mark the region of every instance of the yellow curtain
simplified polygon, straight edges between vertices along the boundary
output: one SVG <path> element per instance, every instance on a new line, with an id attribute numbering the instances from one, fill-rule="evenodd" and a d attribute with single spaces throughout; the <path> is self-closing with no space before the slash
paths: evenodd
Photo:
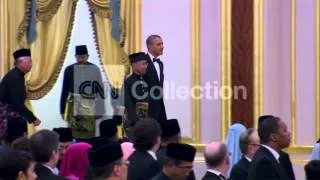
<path id="1" fill-rule="evenodd" d="M 37 19 L 38 21 L 36 26 L 37 36 L 36 40 L 30 45 L 32 53 L 33 67 L 26 77 L 26 79 L 28 90 L 28 99 L 39 99 L 46 95 L 50 91 L 57 79 L 63 63 L 68 47 L 72 30 L 74 19 L 77 0 L 37 0 Z"/>
<path id="2" fill-rule="evenodd" d="M 95 36 L 95 40 L 98 46 L 98 50 L 100 57 L 101 63 L 109 81 L 111 86 L 116 89 L 120 89 L 126 76 L 130 73 L 130 66 L 128 56 L 125 52 L 120 43 L 113 39 L 111 33 L 111 28 L 112 22 L 111 24 L 110 18 L 112 14 L 112 11 L 109 6 L 109 0 L 89 0 L 88 3 L 90 8 L 92 21 L 94 29 Z"/>
<path id="3" fill-rule="evenodd" d="M 123 19 L 122 26 L 123 28 L 124 26 L 125 33 L 124 42 L 124 47 L 125 51 L 129 54 L 136 52 L 141 51 L 141 0 L 121 0 L 121 7 L 120 5 L 121 13 L 121 19 Z"/>
<path id="4" fill-rule="evenodd" d="M 1 0 L 0 3 L 0 79 L 13 67 L 13 60 L 12 53 L 21 47 L 19 40 L 22 40 L 22 34 L 26 31 L 28 22 L 28 15 L 29 5 L 27 0 L 21 0 L 17 1 L 9 0 Z"/>

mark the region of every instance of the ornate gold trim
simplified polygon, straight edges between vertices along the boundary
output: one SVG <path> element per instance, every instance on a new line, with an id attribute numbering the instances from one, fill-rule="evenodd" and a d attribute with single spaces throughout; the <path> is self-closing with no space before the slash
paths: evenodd
<path id="1" fill-rule="evenodd" d="M 72 4 L 71 17 L 68 26 L 67 38 L 64 44 L 63 51 L 59 59 L 59 61 L 55 70 L 55 71 L 46 84 L 38 90 L 34 91 L 28 91 L 28 99 L 35 100 L 39 99 L 46 95 L 52 88 L 57 80 L 62 67 L 67 53 L 70 42 L 71 34 L 73 28 L 75 17 L 75 12 L 78 0 L 73 0 Z"/>
<path id="2" fill-rule="evenodd" d="M 191 0 L 191 13 L 192 11 L 191 20 L 191 29 L 192 27 L 191 34 L 191 63 L 192 71 L 191 69 L 192 88 L 201 86 L 200 85 L 200 1 L 198 0 Z M 200 135 L 200 99 L 192 97 L 192 138 L 196 143 L 200 143 L 201 140 Z M 195 93 L 196 97 L 199 97 L 200 93 L 200 91 L 195 91 Z"/>
<path id="3" fill-rule="evenodd" d="M 263 74 L 264 54 L 264 0 L 254 0 L 254 116 L 253 114 L 254 120 L 254 127 L 257 127 L 258 122 L 258 118 L 263 112 L 263 104 L 264 100 L 263 87 L 264 78 Z"/>
<path id="4" fill-rule="evenodd" d="M 17 42 L 19 43 L 20 47 L 24 47 L 26 44 L 25 45 L 23 41 L 22 42 L 23 35 L 24 37 L 27 30 L 29 23 L 31 15 L 31 0 L 26 0 L 25 3 L 25 12 L 24 17 L 20 24 L 19 23 L 17 38 Z"/>
<path id="5" fill-rule="evenodd" d="M 291 0 L 291 18 L 290 22 L 291 24 L 290 51 L 290 62 L 291 82 L 291 93 L 290 91 L 291 99 L 291 124 L 292 142 L 292 146 L 295 146 L 296 144 L 296 0 Z"/>
<path id="6" fill-rule="evenodd" d="M 220 21 L 221 25 L 221 60 L 220 58 L 221 64 L 221 87 L 225 86 L 230 87 L 231 85 L 231 0 L 224 0 L 222 1 L 221 2 L 221 17 Z M 226 139 L 226 135 L 228 127 L 231 125 L 231 99 L 221 99 L 221 138 L 223 141 Z"/>
<path id="7" fill-rule="evenodd" d="M 320 113 L 319 109 L 320 99 L 320 1 L 318 0 L 316 2 L 316 42 L 315 41 L 316 47 L 316 105 L 315 103 L 316 111 L 316 139 L 320 138 Z"/>
<path id="8" fill-rule="evenodd" d="M 107 3 L 107 6 L 102 6 L 101 4 L 97 4 L 95 3 L 91 0 L 87 0 L 88 5 L 90 9 L 90 11 L 99 16 L 102 18 L 108 18 L 110 19 L 112 15 L 112 9 L 110 7 L 110 3 L 112 2 L 108 1 Z"/>
<path id="9" fill-rule="evenodd" d="M 62 0 L 52 0 L 50 5 L 48 5 L 44 8 L 43 9 L 38 7 L 37 10 L 36 15 L 38 20 L 43 21 L 49 21 L 57 12 L 62 3 Z"/>

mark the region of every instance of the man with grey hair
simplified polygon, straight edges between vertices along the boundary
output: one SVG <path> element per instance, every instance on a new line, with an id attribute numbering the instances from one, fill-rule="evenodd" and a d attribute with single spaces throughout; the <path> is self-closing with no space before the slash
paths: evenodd
<path id="1" fill-rule="evenodd" d="M 260 139 L 258 135 L 258 133 L 256 129 L 250 128 L 241 134 L 239 143 L 240 147 L 240 149 L 243 155 L 241 159 L 235 164 L 231 171 L 230 178 L 232 180 L 246 180 L 248 177 L 248 173 L 249 165 L 254 155 L 260 146 Z"/>
<path id="2" fill-rule="evenodd" d="M 209 144 L 206 147 L 204 151 L 205 162 L 206 162 L 208 169 L 202 180 L 225 180 L 228 171 L 230 166 L 229 157 L 229 153 L 226 145 L 223 143 L 219 141 L 214 141 Z"/>
<path id="3" fill-rule="evenodd" d="M 167 120 L 166 112 L 163 100 L 163 93 L 164 71 L 164 67 L 163 63 L 159 58 L 163 53 L 163 42 L 162 38 L 158 35 L 151 35 L 147 38 L 146 43 L 146 44 L 148 51 L 148 58 L 147 60 L 148 64 L 146 76 L 146 80 L 150 89 L 149 104 L 149 109 L 148 111 L 149 117 L 156 119 L 159 122 Z"/>

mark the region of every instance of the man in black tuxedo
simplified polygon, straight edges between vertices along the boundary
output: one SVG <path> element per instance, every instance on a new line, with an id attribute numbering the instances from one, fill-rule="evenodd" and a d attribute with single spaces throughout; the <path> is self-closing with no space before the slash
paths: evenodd
<path id="1" fill-rule="evenodd" d="M 295 174 L 294 174 L 292 162 L 291 162 L 289 154 L 281 150 L 279 153 L 280 154 L 280 158 L 279 159 L 280 163 L 285 170 L 290 180 L 295 180 Z M 275 117 L 271 115 L 262 115 L 264 116 L 260 116 L 258 120 L 258 125 L 263 121 L 268 118 L 271 117 Z"/>
<path id="2" fill-rule="evenodd" d="M 226 180 L 226 176 L 230 166 L 229 153 L 227 147 L 224 143 L 218 141 L 214 141 L 206 146 L 204 153 L 205 161 L 208 168 L 208 169 L 202 180 Z"/>
<path id="3" fill-rule="evenodd" d="M 306 176 L 306 180 L 316 180 L 320 179 L 320 160 L 313 160 L 309 162 L 304 166 L 304 168 Z"/>
<path id="4" fill-rule="evenodd" d="M 239 143 L 240 147 L 240 149 L 243 155 L 241 159 L 235 164 L 231 171 L 230 176 L 230 180 L 247 180 L 248 176 L 248 173 L 249 165 L 254 155 L 260 146 L 260 141 L 257 130 L 252 128 L 250 128 L 241 134 Z"/>
<path id="5" fill-rule="evenodd" d="M 261 146 L 258 150 L 254 156 L 250 165 L 249 170 L 248 180 L 289 180 L 289 177 L 283 167 L 280 163 L 280 151 L 285 148 L 287 148 L 290 144 L 291 138 L 291 134 L 288 129 L 285 123 L 277 117 L 268 117 L 259 124 L 258 131 L 260 139 Z"/>
<path id="6" fill-rule="evenodd" d="M 166 112 L 163 99 L 163 93 L 164 71 L 164 67 L 163 63 L 159 58 L 159 56 L 163 54 L 163 43 L 162 38 L 158 35 L 151 35 L 147 38 L 146 43 L 148 51 L 148 60 L 147 58 L 148 66 L 146 76 L 147 83 L 150 90 L 149 109 L 149 117 L 151 117 L 155 119 L 159 122 L 166 120 L 167 120 Z"/>
<path id="7" fill-rule="evenodd" d="M 161 141 L 160 134 L 161 136 L 161 130 L 158 122 L 150 118 L 141 119 L 135 123 L 135 124 L 132 128 L 133 135 L 132 140 L 134 145 L 135 151 L 128 159 L 130 163 L 128 169 L 128 180 L 148 180 L 152 178 L 160 172 L 162 167 L 161 163 L 157 160 L 156 153 L 160 147 Z"/>
<path id="8" fill-rule="evenodd" d="M 37 175 L 37 180 L 67 180 L 61 176 L 57 176 L 58 171 L 57 173 L 55 170 L 57 163 L 59 159 L 59 138 L 58 134 L 52 131 L 43 129 L 33 134 L 30 138 L 30 147 L 32 154 L 34 158 L 37 163 L 35 166 L 35 171 Z"/>

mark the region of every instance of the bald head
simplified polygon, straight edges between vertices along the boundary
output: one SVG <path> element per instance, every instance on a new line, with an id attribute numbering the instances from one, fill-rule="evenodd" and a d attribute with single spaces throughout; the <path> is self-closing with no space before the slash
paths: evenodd
<path id="1" fill-rule="evenodd" d="M 204 155 L 207 166 L 213 168 L 221 165 L 224 164 L 225 161 L 227 157 L 228 152 L 227 147 L 224 143 L 218 141 L 214 141 L 207 145 L 204 151 Z"/>

